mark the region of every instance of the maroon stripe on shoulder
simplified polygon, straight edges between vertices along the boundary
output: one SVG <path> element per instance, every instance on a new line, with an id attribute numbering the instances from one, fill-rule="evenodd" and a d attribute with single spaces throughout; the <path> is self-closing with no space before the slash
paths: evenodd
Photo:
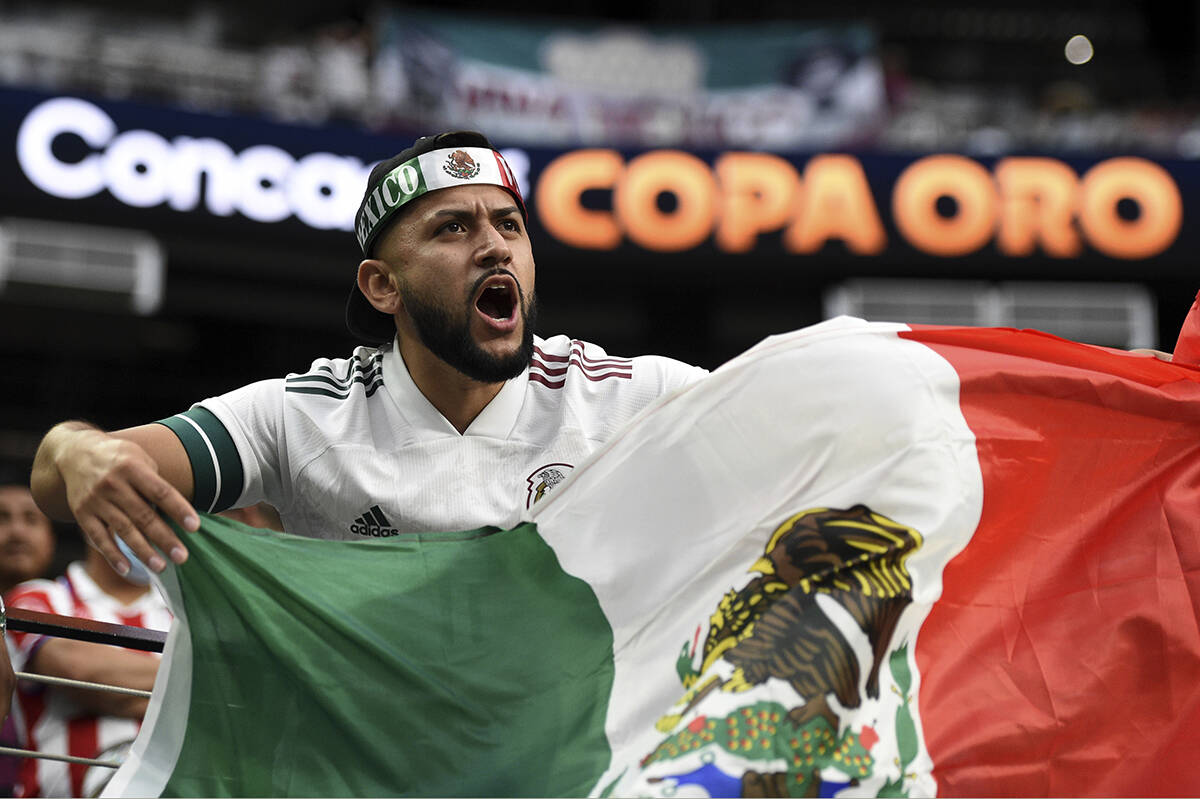
<path id="1" fill-rule="evenodd" d="M 623 379 L 632 379 L 632 373 L 619 373 L 615 372 L 598 375 L 593 375 L 586 372 L 582 372 L 583 376 L 590 381 L 599 382 L 610 378 Z"/>
<path id="2" fill-rule="evenodd" d="M 632 376 L 632 365 L 592 366 L 588 366 L 573 358 L 567 365 L 559 366 L 550 366 L 540 362 L 536 359 L 531 360 L 531 367 L 536 367 L 542 370 L 548 375 L 556 376 L 565 374 L 570 367 L 574 366 L 585 374 L 592 375 L 598 375 L 613 372 Z"/>
<path id="3" fill-rule="evenodd" d="M 552 389 L 561 389 L 565 384 L 565 380 L 560 380 L 554 381 L 539 373 L 530 371 L 529 380 L 542 384 Z"/>
<path id="4" fill-rule="evenodd" d="M 573 340 L 571 344 L 571 351 L 569 355 L 555 355 L 547 353 L 535 345 L 534 352 L 546 362 L 561 363 L 566 363 L 572 358 L 577 357 L 588 366 L 632 366 L 632 359 L 612 357 L 606 358 L 592 358 L 584 354 L 582 343 Z"/>
<path id="5" fill-rule="evenodd" d="M 553 362 L 560 362 L 564 363 L 568 361 L 568 356 L 562 356 L 549 354 L 545 352 L 539 347 L 535 345 L 534 348 L 534 352 L 536 356 L 540 356 L 543 360 Z"/>
<path id="6" fill-rule="evenodd" d="M 566 377 L 564 376 L 569 367 L 551 369 L 538 364 L 534 364 L 545 372 L 532 370 L 528 373 L 530 379 L 555 388 L 562 387 L 565 383 Z M 574 366 L 579 369 L 580 375 L 590 381 L 597 382 L 612 378 L 631 380 L 633 376 L 631 372 L 615 371 L 602 371 L 596 373 L 585 371 L 573 363 L 569 366 Z"/>
<path id="7" fill-rule="evenodd" d="M 578 356 L 581 360 L 590 365 L 607 365 L 632 364 L 631 359 L 613 357 L 601 358 L 590 358 L 584 352 L 582 342 L 575 341 L 572 345 L 572 356 Z"/>

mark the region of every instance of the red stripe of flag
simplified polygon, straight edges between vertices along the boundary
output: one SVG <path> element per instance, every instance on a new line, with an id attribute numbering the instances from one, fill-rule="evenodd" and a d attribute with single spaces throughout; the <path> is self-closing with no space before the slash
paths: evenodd
<path id="1" fill-rule="evenodd" d="M 944 590 L 916 639 L 922 725 L 941 795 L 1199 795 L 1200 783 L 1194 744 L 1200 711 L 1200 370 L 1020 331 L 917 327 L 902 336 L 928 345 L 951 363 L 960 377 L 962 413 L 975 436 L 984 485 L 981 521 L 967 546 L 944 570 Z"/>

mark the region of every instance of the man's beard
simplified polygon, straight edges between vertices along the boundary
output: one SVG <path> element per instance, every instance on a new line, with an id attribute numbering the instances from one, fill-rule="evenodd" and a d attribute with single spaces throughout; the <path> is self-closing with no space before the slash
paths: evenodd
<path id="1" fill-rule="evenodd" d="M 537 312 L 536 295 L 530 295 L 528 303 L 522 290 L 517 283 L 518 299 L 517 309 L 521 316 L 522 330 L 522 345 L 514 352 L 505 356 L 495 356 L 482 349 L 471 335 L 470 324 L 475 308 L 471 301 L 482 281 L 505 270 L 497 270 L 482 276 L 472 288 L 465 305 L 465 312 L 459 315 L 443 305 L 429 301 L 417 292 L 402 288 L 404 305 L 422 343 L 437 357 L 471 379 L 486 383 L 502 382 L 521 374 L 531 361 L 534 345 L 533 338 Z"/>

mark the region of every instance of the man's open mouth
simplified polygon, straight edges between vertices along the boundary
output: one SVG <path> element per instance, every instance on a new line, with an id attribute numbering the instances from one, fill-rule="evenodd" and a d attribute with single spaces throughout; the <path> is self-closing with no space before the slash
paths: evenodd
<path id="1" fill-rule="evenodd" d="M 512 319 L 515 315 L 519 296 L 515 282 L 509 275 L 496 275 L 485 281 L 477 296 L 475 303 L 476 308 L 485 316 L 500 321 Z"/>

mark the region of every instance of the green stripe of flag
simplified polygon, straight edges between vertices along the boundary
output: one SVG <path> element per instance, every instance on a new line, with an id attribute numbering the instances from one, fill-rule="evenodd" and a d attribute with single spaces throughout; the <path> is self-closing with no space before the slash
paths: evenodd
<path id="1" fill-rule="evenodd" d="M 591 587 L 562 570 L 553 551 L 530 524 L 506 531 L 485 528 L 442 541 L 392 538 L 358 542 L 316 540 L 249 528 L 223 518 L 205 515 L 201 533 L 187 537 L 191 556 L 165 585 L 182 634 L 189 636 L 193 658 L 173 661 L 157 725 L 185 719 L 174 734 L 155 729 L 154 737 L 173 736 L 174 763 L 159 763 L 155 774 L 171 774 L 162 796 L 585 796 L 610 761 L 604 722 L 613 680 L 613 635 Z M 134 783 L 130 795 L 147 795 L 148 784 Z"/>

